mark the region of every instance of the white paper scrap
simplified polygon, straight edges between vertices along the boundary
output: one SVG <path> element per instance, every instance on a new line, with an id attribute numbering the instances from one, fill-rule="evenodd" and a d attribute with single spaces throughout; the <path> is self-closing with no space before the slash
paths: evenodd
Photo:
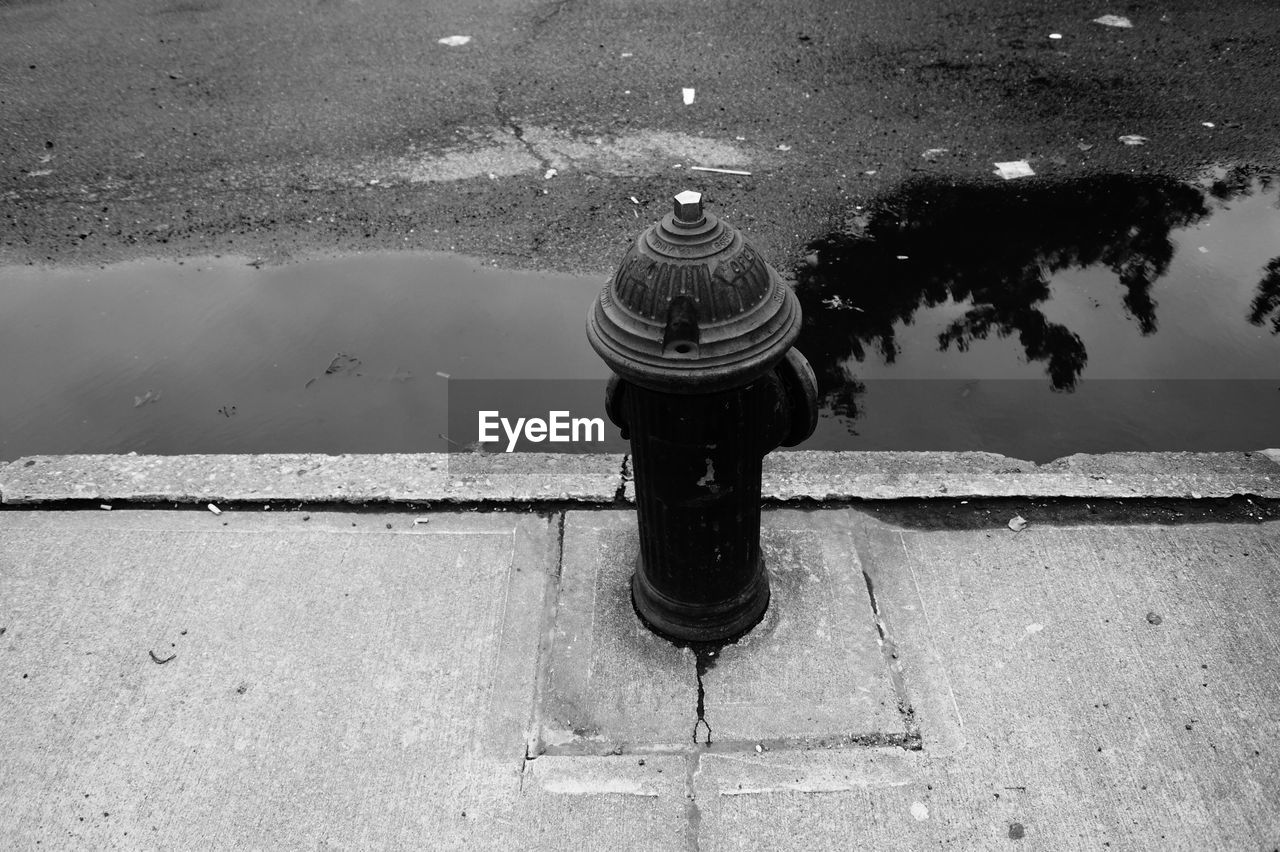
<path id="1" fill-rule="evenodd" d="M 683 88 L 682 91 L 683 101 L 685 105 L 690 105 L 694 103 L 695 97 L 695 88 Z"/>
<path id="2" fill-rule="evenodd" d="M 456 35 L 439 39 L 438 43 L 448 46 L 453 47 L 465 45 L 470 42 L 471 38 L 470 36 L 460 35 Z"/>
<path id="3" fill-rule="evenodd" d="M 1132 22 L 1126 17 L 1108 14 L 1095 19 L 1091 22 L 1103 25 L 1121 28 L 1132 28 Z"/>
<path id="4" fill-rule="evenodd" d="M 994 162 L 996 168 L 994 173 L 1006 180 L 1025 177 L 1034 176 L 1035 174 L 1027 161 Z"/>
<path id="5" fill-rule="evenodd" d="M 1133 146 L 1142 145 L 1149 141 L 1148 138 L 1140 135 L 1132 134 L 1127 134 L 1117 137 L 1119 141 L 1127 145 Z"/>

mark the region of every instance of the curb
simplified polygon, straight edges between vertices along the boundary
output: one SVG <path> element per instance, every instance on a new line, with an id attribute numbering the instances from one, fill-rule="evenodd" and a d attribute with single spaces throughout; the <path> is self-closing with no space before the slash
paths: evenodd
<path id="1" fill-rule="evenodd" d="M 0 504 L 26 506 L 77 500 L 180 503 L 284 501 L 338 503 L 487 503 L 572 502 L 595 504 L 635 500 L 626 456 L 619 454 L 404 454 L 326 455 L 307 454 L 154 456 L 126 455 L 31 456 L 0 466 Z M 992 453 L 796 451 L 770 454 L 764 461 L 763 497 L 771 501 L 894 500 L 928 498 L 1223 498 L 1239 496 L 1280 499 L 1280 449 L 1251 452 L 1076 454 L 1041 465 Z"/>

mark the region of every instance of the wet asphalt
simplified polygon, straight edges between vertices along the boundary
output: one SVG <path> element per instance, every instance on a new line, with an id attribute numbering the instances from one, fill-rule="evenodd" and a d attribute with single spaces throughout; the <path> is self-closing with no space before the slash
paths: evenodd
<path id="1" fill-rule="evenodd" d="M 692 185 L 782 268 L 797 265 L 811 242 L 845 226 L 865 206 L 913 177 L 997 184 L 993 163 L 1026 159 L 1039 183 L 1119 172 L 1190 178 L 1211 163 L 1275 170 L 1280 164 L 1280 118 L 1268 93 L 1280 90 L 1280 6 L 1247 2 L 1192 3 L 878 2 L 753 3 L 585 2 L 412 3 L 407 0 L 313 0 L 264 4 L 227 0 L 135 0 L 108 4 L 67 0 L 11 0 L 0 4 L 0 263 L 102 263 L 129 257 L 231 253 L 268 263 L 319 254 L 393 248 L 457 250 L 511 267 L 608 272 L 634 234 L 665 211 L 669 194 Z M 369 178 L 371 163 L 427 160 L 482 147 L 497 136 L 526 165 L 492 177 L 486 164 L 449 180 L 416 180 L 403 169 L 386 179 Z M 556 144 L 676 139 L 612 168 L 552 151 Z M 690 171 L 689 140 L 733 146 L 748 176 Z M 1129 29 L 1091 22 L 1103 14 L 1125 16 Z M 455 34 L 471 42 L 451 48 L 438 40 Z M 1145 145 L 1125 145 L 1122 135 L 1145 136 Z"/>

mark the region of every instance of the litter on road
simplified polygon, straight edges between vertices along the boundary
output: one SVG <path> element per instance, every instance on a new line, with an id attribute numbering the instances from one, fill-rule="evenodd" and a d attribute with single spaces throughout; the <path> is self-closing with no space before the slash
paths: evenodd
<path id="1" fill-rule="evenodd" d="M 220 515 L 222 512 L 222 510 L 212 503 L 208 503 L 207 506 L 208 510 L 215 515 Z"/>
<path id="2" fill-rule="evenodd" d="M 1126 17 L 1108 14 L 1095 19 L 1091 22 L 1107 26 L 1122 28 L 1132 28 L 1132 22 Z"/>
<path id="3" fill-rule="evenodd" d="M 748 171 L 728 169 L 710 167 L 692 166 L 689 170 L 735 175 L 750 176 L 752 173 Z"/>
<path id="4" fill-rule="evenodd" d="M 1008 527 L 1013 531 L 1018 532 L 1024 529 L 1027 525 L 1027 520 L 1016 514 L 1008 523 Z"/>
<path id="5" fill-rule="evenodd" d="M 683 88 L 682 91 L 683 101 L 685 105 L 690 105 L 694 103 L 695 97 L 695 88 Z"/>
<path id="6" fill-rule="evenodd" d="M 1149 141 L 1148 138 L 1140 135 L 1132 134 L 1127 134 L 1118 137 L 1118 140 L 1124 144 L 1132 146 L 1142 145 Z"/>
<path id="7" fill-rule="evenodd" d="M 456 35 L 439 39 L 438 42 L 441 44 L 452 47 L 465 45 L 470 42 L 471 38 L 470 36 L 460 35 Z"/>
<path id="8" fill-rule="evenodd" d="M 1006 180 L 1025 177 L 1034 176 L 1035 174 L 1027 161 L 994 162 L 996 168 L 994 173 Z"/>

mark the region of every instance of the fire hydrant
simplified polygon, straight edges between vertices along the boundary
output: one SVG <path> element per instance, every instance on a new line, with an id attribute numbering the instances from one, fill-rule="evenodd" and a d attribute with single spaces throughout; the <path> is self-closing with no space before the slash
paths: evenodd
<path id="1" fill-rule="evenodd" d="M 817 418 L 817 389 L 811 366 L 792 346 L 801 329 L 801 309 L 793 292 L 738 231 L 704 210 L 700 193 L 685 191 L 674 197 L 674 211 L 643 232 L 626 252 L 616 273 L 593 306 L 586 325 L 590 344 L 614 372 L 607 393 L 607 414 L 630 442 L 640 542 L 639 560 L 630 584 L 635 610 L 651 629 L 675 641 L 725 641 L 745 633 L 761 619 L 770 601 L 769 581 L 760 546 L 762 458 L 778 446 L 795 446 L 813 434 Z"/>

